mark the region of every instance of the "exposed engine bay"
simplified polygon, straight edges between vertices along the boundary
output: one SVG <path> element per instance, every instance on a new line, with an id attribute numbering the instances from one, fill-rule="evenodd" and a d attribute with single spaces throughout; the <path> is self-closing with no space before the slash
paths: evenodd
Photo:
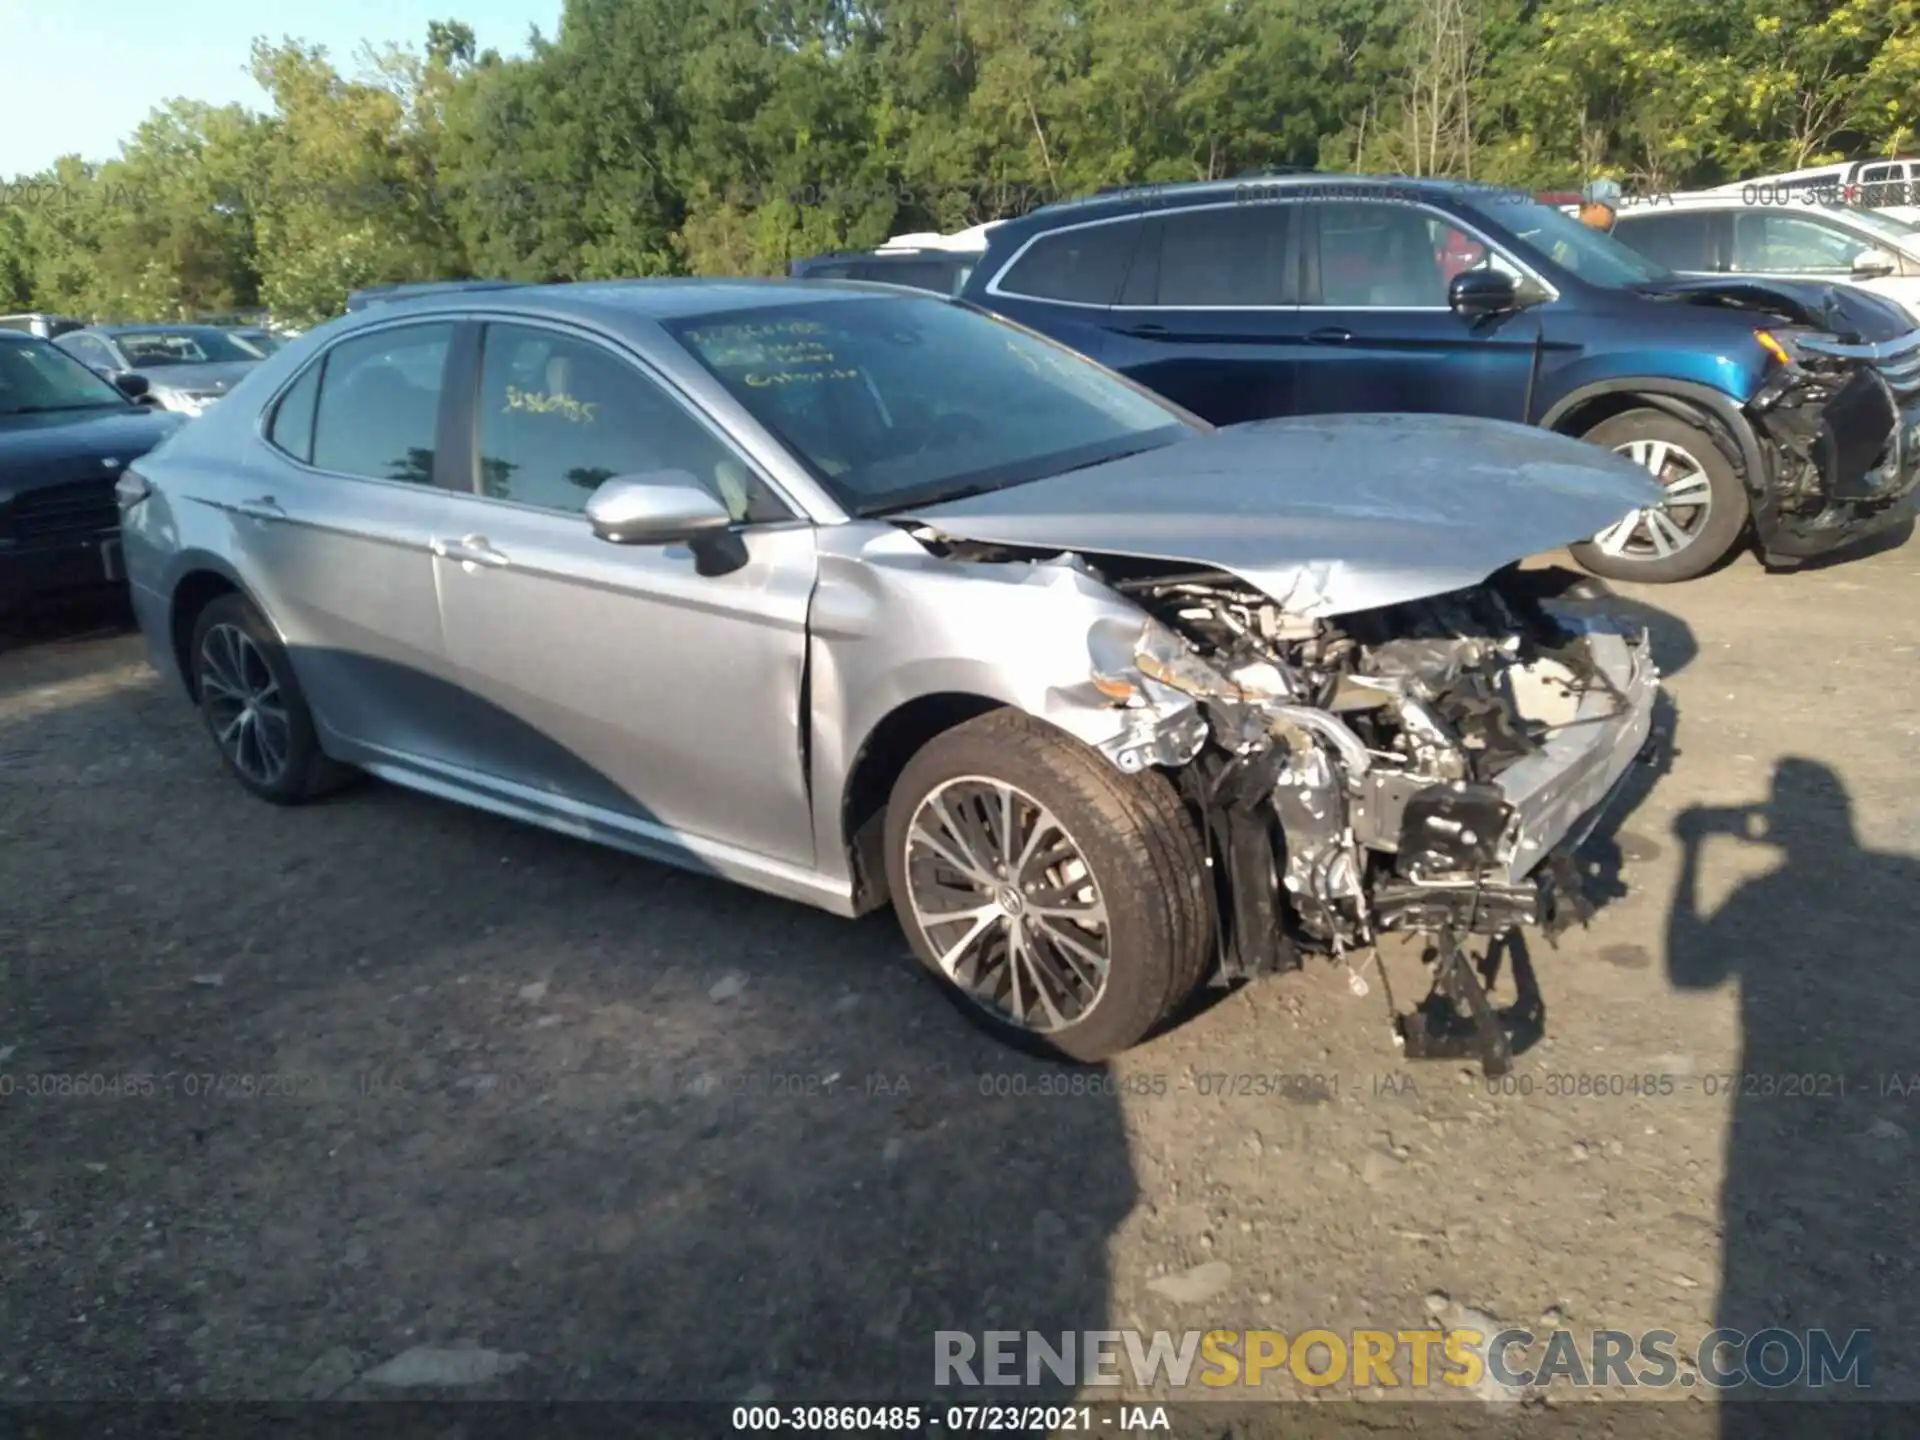
<path id="1" fill-rule="evenodd" d="M 1302 619 L 1227 572 L 1115 557 L 1068 557 L 1147 613 L 1145 624 L 1103 618 L 1090 633 L 1093 687 L 1128 723 L 1104 751 L 1124 771 L 1156 766 L 1171 774 L 1205 830 L 1214 878 L 1220 982 L 1298 967 L 1309 954 L 1349 966 L 1354 992 L 1378 939 L 1392 931 L 1430 935 L 1435 987 L 1415 1026 L 1400 1025 L 1409 1056 L 1479 1053 L 1491 1070 L 1504 1067 L 1505 1038 L 1493 1034 L 1484 990 L 1458 948 L 1468 936 L 1495 942 L 1522 926 L 1538 926 L 1550 938 L 1588 913 L 1571 854 L 1649 741 L 1657 677 L 1645 639 L 1585 612 L 1598 583 L 1567 571 L 1508 568 L 1470 589 L 1329 619 Z M 957 544 L 954 558 L 1013 558 L 1004 547 Z M 1454 1034 L 1445 1031 L 1451 998 L 1466 1004 Z"/>

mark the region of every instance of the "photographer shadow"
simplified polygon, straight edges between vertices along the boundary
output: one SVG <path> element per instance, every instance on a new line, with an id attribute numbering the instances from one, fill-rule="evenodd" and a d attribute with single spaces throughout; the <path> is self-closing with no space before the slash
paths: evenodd
<path id="1" fill-rule="evenodd" d="M 1920 861 L 1864 848 L 1855 832 L 1849 798 L 1839 775 L 1818 761 L 1790 756 L 1778 762 L 1767 802 L 1740 808 L 1690 807 L 1674 822 L 1683 855 L 1667 932 L 1670 978 L 1680 990 L 1706 990 L 1737 982 L 1741 1028 L 1722 1194 L 1722 1271 L 1715 1324 L 1750 1335 L 1776 1327 L 1804 1340 L 1810 1330 L 1825 1329 L 1842 1356 L 1854 1331 L 1873 1331 L 1871 1362 L 1854 1377 L 1826 1381 L 1825 1398 L 1912 1398 L 1920 1389 L 1910 1348 L 1889 1343 L 1913 1329 L 1920 1235 L 1912 1089 L 1920 1094 L 1920 986 L 1908 961 L 1920 920 Z M 1705 843 L 1714 836 L 1775 849 L 1780 861 L 1770 872 L 1745 881 L 1709 914 L 1700 899 Z M 1754 1411 L 1749 1395 L 1809 1399 L 1806 1389 L 1745 1385 L 1721 1408 L 1722 1435 L 1773 1434 L 1782 1414 Z M 1751 1368 L 1754 1356 L 1724 1351 L 1700 1364 Z M 1841 1433 L 1831 1409 L 1823 1406 L 1819 1433 Z M 1776 1372 L 1790 1356 L 1776 1350 L 1766 1364 Z"/>

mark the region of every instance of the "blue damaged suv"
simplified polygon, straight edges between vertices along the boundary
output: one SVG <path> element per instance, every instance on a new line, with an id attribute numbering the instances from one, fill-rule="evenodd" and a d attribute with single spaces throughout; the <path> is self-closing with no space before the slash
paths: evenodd
<path id="1" fill-rule="evenodd" d="M 1907 519 L 1920 469 L 1920 334 L 1897 306 L 1851 286 L 1737 278 L 1682 279 L 1606 235 L 1521 193 L 1459 182 L 1317 176 L 1148 187 L 1052 205 L 994 227 L 963 297 L 1067 343 L 1218 425 L 1327 412 L 1437 412 L 1490 417 L 1563 431 L 1629 455 L 1665 484 L 1664 504 L 1632 514 L 1574 549 L 1584 567 L 1610 578 L 1658 582 L 1691 579 L 1749 538 L 1767 564 L 1786 568 Z"/>

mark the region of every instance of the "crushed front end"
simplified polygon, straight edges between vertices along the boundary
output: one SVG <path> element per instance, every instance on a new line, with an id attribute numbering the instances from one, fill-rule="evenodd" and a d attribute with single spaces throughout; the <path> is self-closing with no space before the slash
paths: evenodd
<path id="1" fill-rule="evenodd" d="M 1880 343 L 1857 342 L 1824 334 L 1783 329 L 1772 333 L 1786 356 L 1749 402 L 1771 471 L 1759 488 L 1755 516 L 1761 550 L 1770 562 L 1788 564 L 1850 544 L 1900 523 L 1912 513 L 1914 492 L 1920 484 L 1920 330 Z"/>
<path id="2" fill-rule="evenodd" d="M 1103 578 L 1151 616 L 1143 627 L 1104 621 L 1091 634 L 1095 686 L 1137 721 L 1107 749 L 1121 767 L 1169 766 L 1207 829 L 1218 911 L 1219 978 L 1227 981 L 1296 966 L 1313 953 L 1346 965 L 1356 994 L 1379 938 L 1395 931 L 1427 935 L 1434 992 L 1398 1026 L 1410 1057 L 1477 1053 L 1492 1074 L 1510 1064 L 1510 1046 L 1461 947 L 1470 936 L 1495 944 L 1524 926 L 1554 934 L 1587 912 L 1572 855 L 1650 745 L 1658 680 L 1647 637 L 1601 619 L 1565 572 L 1507 569 L 1475 588 L 1333 619 L 1302 620 L 1228 574 L 1102 562 Z"/>

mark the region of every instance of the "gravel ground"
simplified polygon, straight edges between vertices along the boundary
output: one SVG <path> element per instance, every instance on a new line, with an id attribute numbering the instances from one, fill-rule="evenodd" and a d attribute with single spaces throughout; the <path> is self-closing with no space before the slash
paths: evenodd
<path id="1" fill-rule="evenodd" d="M 223 774 L 189 707 L 150 672 L 123 630 L 37 635 L 0 655 L 0 1273 L 0 1398 L 430 1396 L 767 1399 L 925 1397 L 936 1329 L 1419 1328 L 1436 1322 L 1676 1331 L 1684 1360 L 1711 1326 L 1875 1329 L 1874 1391 L 1920 1397 L 1914 1354 L 1920 993 L 1911 938 L 1920 927 L 1920 799 L 1914 794 L 1920 543 L 1787 577 L 1743 560 L 1693 585 L 1635 592 L 1667 669 L 1678 756 L 1598 849 L 1626 891 L 1556 949 L 1533 948 L 1548 1030 L 1503 1086 L 1458 1063 L 1404 1063 L 1373 995 L 1322 969 L 1242 989 L 1093 1076 L 1016 1058 L 966 1027 L 910 966 L 890 920 L 849 922 L 373 783 L 298 812 L 252 802 Z M 1307 1393 L 1270 1375 L 1264 1394 Z"/>

